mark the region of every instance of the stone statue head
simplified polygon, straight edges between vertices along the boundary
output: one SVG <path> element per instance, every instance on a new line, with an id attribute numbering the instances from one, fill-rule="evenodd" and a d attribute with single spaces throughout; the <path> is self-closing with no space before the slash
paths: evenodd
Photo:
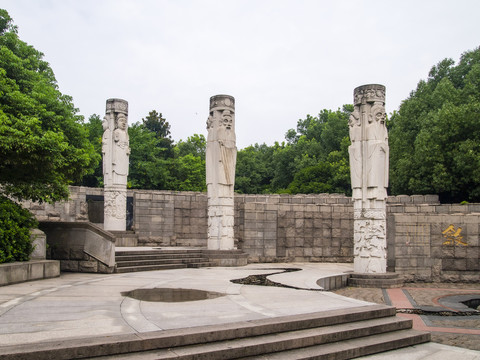
<path id="1" fill-rule="evenodd" d="M 349 126 L 354 127 L 352 126 L 358 125 L 359 127 L 360 123 L 360 115 L 357 105 L 354 109 L 354 111 L 350 114 L 349 119 Z"/>
<path id="2" fill-rule="evenodd" d="M 102 123 L 103 130 L 106 131 L 109 127 L 109 125 L 107 116 L 104 116 Z"/>
<path id="3" fill-rule="evenodd" d="M 384 124 L 386 119 L 386 114 L 384 106 L 380 104 L 374 104 L 376 105 L 372 106 L 370 115 L 369 122 L 373 122 L 374 121 L 379 124 Z"/>
<path id="4" fill-rule="evenodd" d="M 209 131 L 209 141 L 214 140 L 228 140 L 235 141 L 235 100 L 232 96 L 226 95 L 218 95 L 210 97 L 210 110 L 207 122 L 207 128 Z"/>
<path id="5" fill-rule="evenodd" d="M 127 127 L 127 119 L 125 115 L 121 113 L 117 116 L 117 127 L 121 130 L 126 131 Z"/>
<path id="6" fill-rule="evenodd" d="M 230 110 L 226 109 L 227 110 L 223 110 L 222 117 L 222 121 L 221 125 L 225 126 L 227 130 L 231 130 L 233 125 L 233 118 L 231 113 Z"/>

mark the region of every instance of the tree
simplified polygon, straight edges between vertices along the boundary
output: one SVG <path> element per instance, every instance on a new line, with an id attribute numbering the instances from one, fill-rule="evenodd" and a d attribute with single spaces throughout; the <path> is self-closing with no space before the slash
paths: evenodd
<path id="1" fill-rule="evenodd" d="M 173 157 L 173 141 L 170 134 L 170 125 L 162 115 L 162 113 L 159 113 L 155 110 L 151 110 L 146 118 L 142 118 L 143 126 L 148 130 L 154 133 L 156 137 L 159 141 L 158 146 L 167 149 L 163 153 L 166 158 Z"/>
<path id="2" fill-rule="evenodd" d="M 166 186 L 170 189 L 180 191 L 206 191 L 206 173 L 205 162 L 206 140 L 203 135 L 195 134 L 184 141 L 180 140 L 173 149 L 174 155 L 171 170 L 171 176 L 169 184 Z"/>
<path id="3" fill-rule="evenodd" d="M 453 60 L 445 59 L 431 69 L 427 80 L 419 82 L 415 91 L 402 103 L 398 112 L 394 113 L 391 119 L 390 132 L 390 175 L 391 193 L 396 194 L 423 194 L 432 193 L 439 194 L 442 201 L 457 202 L 464 200 L 480 202 L 480 47 L 472 51 L 465 52 L 456 66 Z"/>
<path id="4" fill-rule="evenodd" d="M 145 189 L 158 189 L 156 190 L 166 189 L 170 179 L 170 171 L 172 159 L 164 154 L 169 150 L 161 146 L 161 139 L 157 138 L 156 134 L 148 129 L 142 124 L 135 123 L 128 128 L 131 150 L 129 162 L 130 162 L 129 169 L 128 186 L 132 188 Z"/>
<path id="5" fill-rule="evenodd" d="M 201 134 L 195 134 L 189 137 L 188 137 L 186 141 L 181 140 L 175 145 L 178 149 L 178 156 L 184 156 L 188 154 L 199 157 L 205 161 L 206 141 L 205 136 Z"/>
<path id="6" fill-rule="evenodd" d="M 30 212 L 11 200 L 3 196 L 0 196 L 0 263 L 19 261 L 28 261 L 31 253 L 34 250 L 30 239 L 31 229 L 38 226 L 38 222 Z"/>
<path id="7" fill-rule="evenodd" d="M 238 151 L 237 156 L 236 172 L 235 187 L 235 191 L 239 193 L 252 194 L 256 194 L 270 192 L 271 183 L 273 176 L 273 168 L 272 159 L 274 151 L 274 147 L 268 147 L 266 144 L 250 146 L 242 150 Z"/>
<path id="8" fill-rule="evenodd" d="M 342 110 L 333 111 L 324 109 L 315 117 L 309 115 L 304 119 L 297 120 L 297 130 L 291 129 L 286 133 L 287 144 L 276 145 L 272 156 L 273 170 L 271 189 L 277 192 L 297 193 L 302 192 L 339 192 L 350 193 L 350 184 L 348 160 L 348 147 L 350 143 L 348 133 L 348 118 L 353 109 L 353 105 L 344 105 Z M 324 172 L 328 177 L 319 175 Z"/>
<path id="9" fill-rule="evenodd" d="M 93 173 L 85 175 L 80 182 L 75 183 L 75 185 L 85 186 L 90 187 L 103 187 L 103 170 L 102 147 L 102 141 L 103 131 L 102 121 L 99 115 L 94 114 L 89 117 L 89 121 L 83 125 L 86 129 L 88 134 L 88 138 L 90 142 L 93 146 L 95 151 L 95 155 L 98 160 L 97 165 L 94 170 Z"/>
<path id="10" fill-rule="evenodd" d="M 81 124 L 83 117 L 76 115 L 77 109 L 73 106 L 72 98 L 60 92 L 52 70 L 47 62 L 43 61 L 43 54 L 19 39 L 16 26 L 12 26 L 12 20 L 7 11 L 0 9 L 0 190 L 4 195 L 22 199 L 52 202 L 68 197 L 68 184 L 74 181 L 78 181 L 85 175 L 92 172 L 98 161 L 92 145 L 88 140 L 86 131 Z"/>

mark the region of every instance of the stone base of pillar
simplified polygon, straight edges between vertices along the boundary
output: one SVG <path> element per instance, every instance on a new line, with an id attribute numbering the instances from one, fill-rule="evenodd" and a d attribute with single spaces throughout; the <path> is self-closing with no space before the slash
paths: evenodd
<path id="1" fill-rule="evenodd" d="M 226 204 L 219 205 L 213 204 L 209 204 L 208 213 L 208 237 L 207 246 L 208 250 L 234 250 L 234 214 L 233 201 L 231 201 L 232 204 L 224 205 Z M 226 202 L 224 198 L 222 202 Z"/>
<path id="2" fill-rule="evenodd" d="M 104 230 L 121 231 L 126 231 L 126 211 L 127 191 L 126 186 L 120 186 L 109 186 L 104 189 Z"/>
<path id="3" fill-rule="evenodd" d="M 359 218 L 354 220 L 354 273 L 360 273 L 379 274 L 386 273 L 387 263 L 386 224 L 386 219 Z"/>

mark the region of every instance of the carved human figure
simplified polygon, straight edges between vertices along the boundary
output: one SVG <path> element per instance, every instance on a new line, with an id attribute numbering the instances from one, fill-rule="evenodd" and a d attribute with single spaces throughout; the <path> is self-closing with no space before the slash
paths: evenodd
<path id="1" fill-rule="evenodd" d="M 217 95 L 210 98 L 210 113 L 206 123 L 208 131 L 206 153 L 206 175 L 208 202 L 208 248 L 215 250 L 229 250 L 234 248 L 233 229 L 234 214 L 233 209 L 234 204 L 233 195 L 235 176 L 236 156 L 235 117 L 234 98 L 227 95 Z"/>
<path id="2" fill-rule="evenodd" d="M 361 188 L 362 180 L 362 153 L 361 144 L 362 130 L 359 110 L 356 106 L 349 118 L 349 132 L 350 136 L 351 144 L 349 148 L 350 164 L 351 179 L 352 189 Z"/>
<path id="3" fill-rule="evenodd" d="M 112 132 L 110 126 L 110 122 L 109 115 L 106 115 L 103 119 L 102 124 L 104 132 L 102 138 L 102 151 L 103 173 L 105 179 L 104 183 L 111 183 L 111 176 L 112 158 L 111 160 L 112 152 L 111 148 L 112 144 Z M 110 180 L 106 180 L 107 178 Z"/>
<path id="4" fill-rule="evenodd" d="M 351 142 L 349 149 L 349 154 L 351 174 L 352 196 L 354 203 L 354 272 L 377 273 L 386 272 L 386 204 L 388 180 L 388 159 L 389 155 L 387 131 L 385 121 L 386 117 L 384 105 L 385 101 L 385 86 L 372 84 L 359 87 L 354 90 L 354 109 L 349 120 L 349 131 Z"/>
<path id="5" fill-rule="evenodd" d="M 127 178 L 128 174 L 130 149 L 127 128 L 128 103 L 124 100 L 120 99 L 107 99 L 106 114 L 102 123 L 104 131 L 102 139 L 103 166 L 104 178 L 104 226 L 105 230 L 113 230 L 122 231 L 126 229 L 126 214 Z"/>
<path id="6" fill-rule="evenodd" d="M 386 189 L 388 185 L 388 160 L 389 156 L 387 131 L 385 121 L 386 117 L 384 105 L 385 99 L 385 88 L 381 85 L 372 84 L 374 85 L 365 85 L 355 89 L 354 94 L 354 110 L 351 115 L 349 121 L 349 131 L 351 142 L 349 149 L 349 153 L 351 174 L 351 182 L 353 193 L 353 197 L 356 198 L 362 194 L 364 200 L 367 198 L 372 199 L 383 200 L 387 198 Z"/>
<path id="7" fill-rule="evenodd" d="M 207 138 L 206 158 L 207 174 L 207 184 L 214 184 L 234 186 L 236 159 L 236 151 L 234 125 L 234 113 L 229 109 L 212 110 L 207 122 L 208 135 Z"/>
<path id="8" fill-rule="evenodd" d="M 129 167 L 129 154 L 130 156 L 129 138 L 127 130 L 127 120 L 125 115 L 120 113 L 117 117 L 117 127 L 114 132 L 113 137 L 113 143 L 114 143 L 112 164 L 113 180 L 113 184 L 127 184 L 127 179 Z"/>

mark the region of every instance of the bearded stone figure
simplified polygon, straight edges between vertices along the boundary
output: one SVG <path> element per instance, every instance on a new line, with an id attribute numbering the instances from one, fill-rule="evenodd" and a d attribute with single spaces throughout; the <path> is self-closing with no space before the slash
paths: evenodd
<path id="1" fill-rule="evenodd" d="M 385 122 L 386 118 L 385 109 L 385 86 L 376 84 L 371 84 L 358 87 L 354 90 L 354 110 L 350 116 L 349 123 L 349 131 L 351 143 L 349 153 L 351 176 L 352 196 L 354 204 L 354 271 L 358 273 L 386 273 L 386 206 L 389 165 L 389 157 L 388 136 Z"/>
<path id="2" fill-rule="evenodd" d="M 234 189 L 236 158 L 237 151 L 236 147 L 235 124 L 235 101 L 233 97 L 228 95 L 218 95 L 210 97 L 210 111 L 207 123 L 208 131 L 206 153 L 206 176 L 208 203 L 208 250 L 234 250 Z"/>
<path id="3" fill-rule="evenodd" d="M 126 228 L 126 211 L 127 181 L 129 166 L 129 158 L 130 152 L 128 130 L 128 104 L 125 100 L 119 99 L 108 99 L 106 105 L 106 114 L 102 123 L 104 131 L 102 138 L 103 172 L 104 178 L 104 230 L 124 231 Z"/>

